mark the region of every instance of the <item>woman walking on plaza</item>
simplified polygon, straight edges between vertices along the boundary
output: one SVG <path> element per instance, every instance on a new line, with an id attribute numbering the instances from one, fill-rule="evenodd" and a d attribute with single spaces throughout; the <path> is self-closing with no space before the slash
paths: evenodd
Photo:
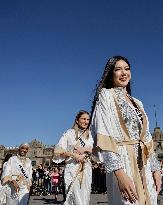
<path id="1" fill-rule="evenodd" d="M 2 184 L 7 187 L 6 196 L 6 205 L 28 205 L 30 186 L 31 186 L 32 174 L 32 169 L 31 160 L 25 156 L 27 155 L 29 149 L 29 145 L 26 143 L 21 145 L 20 144 L 18 155 L 16 156 L 12 156 L 7 162 L 4 168 L 2 175 Z"/>
<path id="2" fill-rule="evenodd" d="M 57 200 L 59 188 L 60 178 L 59 170 L 59 167 L 55 167 L 52 172 L 51 174 L 51 178 L 52 192 L 54 194 L 55 200 L 56 202 Z"/>
<path id="3" fill-rule="evenodd" d="M 89 205 L 90 199 L 91 186 L 92 176 L 92 172 L 91 163 L 89 158 L 91 151 L 92 153 L 93 140 L 89 130 L 89 125 L 90 117 L 88 112 L 81 110 L 77 115 L 75 121 L 74 126 L 66 131 L 61 138 L 55 150 L 55 162 L 60 162 L 64 160 L 66 164 L 64 172 L 64 176 L 66 188 L 66 194 L 67 192 L 66 199 L 64 205 Z"/>
<path id="4" fill-rule="evenodd" d="M 131 96 L 131 89 L 130 85 L 131 75 L 130 64 L 127 59 L 121 56 L 114 56 L 108 60 L 100 82 L 97 87 L 92 108 L 92 128 L 95 138 L 96 149 L 99 155 L 100 160 L 105 163 L 105 165 L 107 172 L 108 182 L 107 186 L 108 190 L 108 205 L 157 205 L 157 194 L 159 193 L 161 185 L 160 166 L 153 151 L 153 146 L 152 137 L 149 131 L 148 119 L 141 102 Z"/>

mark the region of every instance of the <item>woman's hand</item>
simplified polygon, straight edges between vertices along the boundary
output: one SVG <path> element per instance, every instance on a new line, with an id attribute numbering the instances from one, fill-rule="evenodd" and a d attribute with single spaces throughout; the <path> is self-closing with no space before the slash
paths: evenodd
<path id="1" fill-rule="evenodd" d="M 161 189 L 162 180 L 161 177 L 162 179 L 160 171 L 155 171 L 153 174 L 154 181 L 156 188 L 157 193 L 158 195 Z"/>
<path id="2" fill-rule="evenodd" d="M 84 155 L 85 149 L 84 147 L 83 147 L 77 146 L 74 148 L 74 152 L 82 155 L 83 153 Z"/>
<path id="3" fill-rule="evenodd" d="M 79 162 L 83 163 L 85 160 L 85 155 L 82 155 L 76 151 L 74 152 L 66 152 L 60 153 L 60 156 L 64 158 L 70 157 L 74 158 L 77 162 Z"/>
<path id="4" fill-rule="evenodd" d="M 60 156 L 63 158 L 65 158 L 69 157 L 69 153 L 68 152 L 64 152 L 59 155 Z"/>
<path id="5" fill-rule="evenodd" d="M 13 180 L 9 182 L 12 184 L 12 185 L 16 193 L 18 193 L 20 189 L 18 184 L 16 180 Z"/>
<path id="6" fill-rule="evenodd" d="M 127 200 L 131 203 L 137 202 L 135 201 L 138 200 L 138 196 L 134 187 L 134 184 L 130 177 L 125 173 L 123 169 L 119 169 L 114 172 L 116 177 L 118 181 L 119 188 L 122 196 L 127 202 Z"/>
<path id="7" fill-rule="evenodd" d="M 75 153 L 74 152 L 73 157 L 77 162 L 79 162 L 83 163 L 85 160 L 85 156 L 83 155 L 77 154 L 79 153 Z"/>
<path id="8" fill-rule="evenodd" d="M 79 153 L 77 154 L 91 153 L 92 153 L 92 147 L 85 147 L 77 146 L 74 148 L 74 152 Z"/>

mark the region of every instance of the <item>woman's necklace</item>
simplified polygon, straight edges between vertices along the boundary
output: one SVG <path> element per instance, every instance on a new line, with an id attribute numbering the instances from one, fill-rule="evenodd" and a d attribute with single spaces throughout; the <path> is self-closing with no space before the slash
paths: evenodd
<path id="1" fill-rule="evenodd" d="M 18 158 L 21 162 L 23 166 L 25 165 L 27 157 L 25 156 L 23 156 L 17 155 Z"/>

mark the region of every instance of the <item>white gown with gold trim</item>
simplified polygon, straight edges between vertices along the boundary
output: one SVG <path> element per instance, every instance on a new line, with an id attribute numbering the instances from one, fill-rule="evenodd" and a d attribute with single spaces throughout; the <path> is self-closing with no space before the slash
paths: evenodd
<path id="1" fill-rule="evenodd" d="M 26 205 L 28 204 L 29 194 L 29 186 L 31 185 L 32 175 L 32 169 L 31 160 L 28 158 L 23 158 L 23 160 L 22 162 L 18 156 L 13 156 L 8 160 L 6 165 L 4 168 L 2 175 L 2 180 L 9 177 L 14 180 L 18 179 L 18 177 L 23 176 L 23 180 L 19 183 L 20 190 L 17 195 L 14 190 L 10 185 L 5 185 L 7 186 L 7 190 L 6 194 L 7 196 L 6 201 L 7 199 L 6 205 Z M 21 170 L 22 170 L 22 166 L 24 171 L 25 169 L 25 177 L 24 175 Z"/>
<path id="2" fill-rule="evenodd" d="M 92 129 L 93 135 L 96 139 L 96 136 L 101 135 L 105 136 L 109 138 L 111 136 L 114 140 L 123 142 L 124 138 L 121 125 L 119 120 L 115 103 L 111 89 L 107 89 L 103 88 L 99 96 L 99 100 L 97 101 L 93 115 L 92 122 Z M 114 171 L 123 168 L 124 170 L 131 179 L 133 179 L 131 169 L 130 162 L 126 146 L 125 145 L 121 146 L 118 146 L 118 153 L 113 152 L 106 150 L 102 150 L 98 152 L 100 160 L 105 163 L 107 171 L 107 177 L 108 199 L 108 205 L 131 205 L 129 202 L 126 202 L 121 196 L 118 186 L 117 181 L 114 175 Z M 123 118 L 129 133 L 132 140 L 139 140 L 140 132 L 142 124 L 136 111 L 135 110 L 134 106 L 130 105 L 125 99 L 125 95 L 123 89 L 124 88 L 115 88 L 114 90 L 118 105 L 120 109 Z M 152 171 L 160 170 L 160 166 L 156 158 L 154 152 L 148 160 L 145 166 L 146 181 L 147 187 L 149 193 L 150 199 L 152 205 L 157 205 L 157 196 L 153 178 L 152 175 Z M 149 132 L 149 125 L 147 116 L 146 115 L 147 121 L 147 128 L 146 132 L 145 137 L 146 142 L 150 142 L 152 140 L 152 136 Z M 137 145 L 130 145 L 134 147 L 135 153 L 135 157 L 138 157 L 138 149 Z M 134 98 L 135 102 L 139 105 L 140 108 L 144 110 L 141 102 Z M 132 205 L 141 205 L 142 205 L 137 202 Z"/>
<path id="3" fill-rule="evenodd" d="M 81 186 L 80 187 L 80 183 L 79 176 L 76 177 L 77 170 L 79 169 L 80 164 L 70 157 L 69 159 L 66 159 L 66 164 L 64 174 L 65 183 L 66 187 L 66 191 L 68 191 L 68 189 L 71 183 L 72 183 L 70 190 L 67 195 L 64 205 L 89 205 L 90 199 L 91 186 L 92 178 L 92 169 L 90 160 L 88 160 L 85 164 L 83 178 Z M 72 152 L 73 152 L 75 146 L 77 142 L 76 138 L 76 134 L 74 129 L 69 129 L 64 133 L 56 147 L 59 147 L 67 151 Z M 93 147 L 93 140 L 91 135 L 89 132 L 89 137 L 88 139 L 84 139 L 82 138 L 85 143 L 85 147 Z M 58 158 L 60 159 L 55 159 L 54 162 L 59 163 L 65 159 L 62 158 Z"/>

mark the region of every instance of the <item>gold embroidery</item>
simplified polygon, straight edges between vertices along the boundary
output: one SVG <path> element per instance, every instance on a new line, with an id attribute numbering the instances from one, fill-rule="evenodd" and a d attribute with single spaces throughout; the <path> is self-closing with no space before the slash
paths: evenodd
<path id="1" fill-rule="evenodd" d="M 111 91 L 113 95 L 116 108 L 118 116 L 122 130 L 124 138 L 124 140 L 120 142 L 116 141 L 112 136 L 107 136 L 99 134 L 97 134 L 95 143 L 98 150 L 99 149 L 113 152 L 118 153 L 118 146 L 122 146 L 125 145 L 127 149 L 130 161 L 131 166 L 132 174 L 137 192 L 139 197 L 139 203 L 142 205 L 151 205 L 150 199 L 147 187 L 146 181 L 145 166 L 149 157 L 153 152 L 153 141 L 151 140 L 150 142 L 146 143 L 144 138 L 146 133 L 147 127 L 147 120 L 144 111 L 140 109 L 142 113 L 143 119 L 143 126 L 140 135 L 140 139 L 138 140 L 131 140 L 126 126 L 120 111 L 113 89 L 111 89 Z M 135 155 L 133 147 L 134 144 L 139 144 L 139 145 L 141 149 L 141 155 L 142 165 L 141 170 L 139 169 Z"/>

